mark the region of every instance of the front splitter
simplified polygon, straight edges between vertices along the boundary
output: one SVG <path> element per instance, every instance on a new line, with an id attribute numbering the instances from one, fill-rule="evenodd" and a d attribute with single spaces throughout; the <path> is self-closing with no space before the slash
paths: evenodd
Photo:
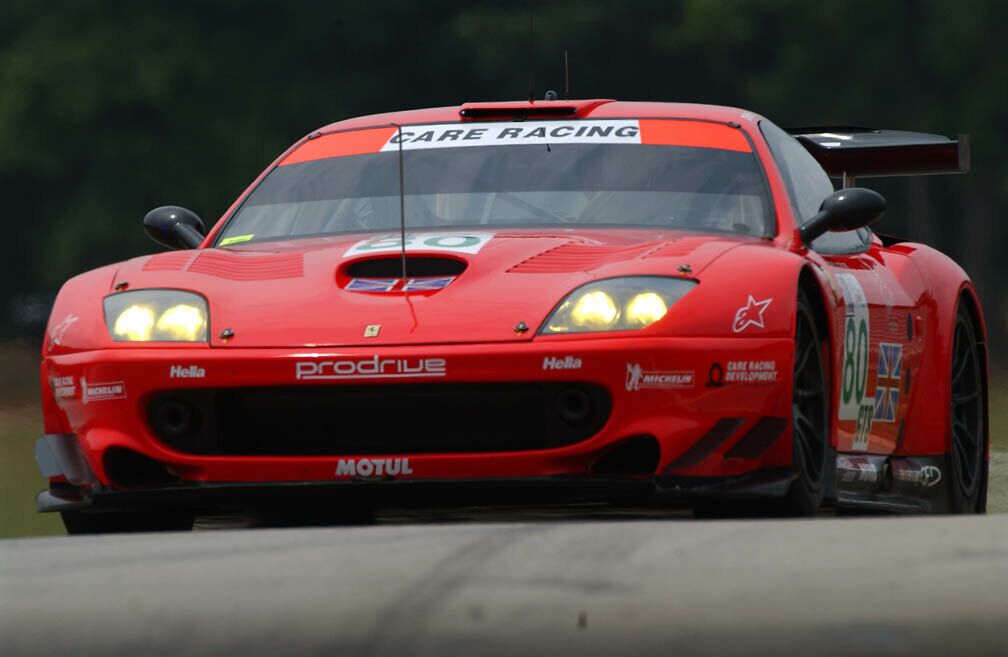
<path id="1" fill-rule="evenodd" d="M 688 480 L 667 477 L 615 478 L 557 476 L 551 477 L 415 480 L 359 480 L 324 482 L 230 483 L 205 483 L 127 490 L 100 489 L 88 496 L 71 487 L 52 489 L 39 493 L 35 502 L 40 512 L 92 509 L 96 511 L 131 511 L 181 509 L 196 512 L 216 513 L 253 508 L 319 509 L 345 507 L 390 508 L 459 507 L 517 505 L 525 506 L 592 503 L 629 504 L 666 504 L 697 498 L 722 497 L 776 497 L 785 494 L 794 475 L 785 470 L 762 470 L 745 476 L 728 478 L 692 478 Z"/>

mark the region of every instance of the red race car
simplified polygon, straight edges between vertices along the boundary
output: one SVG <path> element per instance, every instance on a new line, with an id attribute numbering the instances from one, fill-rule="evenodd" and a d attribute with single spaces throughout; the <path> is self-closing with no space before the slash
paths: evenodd
<path id="1" fill-rule="evenodd" d="M 590 502 L 689 504 L 705 510 L 741 500 L 773 512 L 811 516 L 822 506 L 913 512 L 984 512 L 987 480 L 987 357 L 982 310 L 970 278 L 951 259 L 927 246 L 878 236 L 868 228 L 886 209 L 881 195 L 853 185 L 856 177 L 960 172 L 968 168 L 968 144 L 934 135 L 850 128 L 785 131 L 758 115 L 733 108 L 680 104 L 553 100 L 541 102 L 478 103 L 349 119 L 310 133 L 272 163 L 208 233 L 196 214 L 175 206 L 156 208 L 143 221 L 150 237 L 175 251 L 143 256 L 75 276 L 63 286 L 51 314 L 41 365 L 45 434 L 37 443 L 37 461 L 50 486 L 36 498 L 39 511 L 61 511 L 69 533 L 191 527 L 194 515 L 241 511 L 334 514 L 381 507 Z"/>

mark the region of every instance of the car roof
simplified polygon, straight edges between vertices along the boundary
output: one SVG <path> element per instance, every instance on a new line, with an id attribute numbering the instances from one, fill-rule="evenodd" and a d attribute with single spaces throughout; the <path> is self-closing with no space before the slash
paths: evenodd
<path id="1" fill-rule="evenodd" d="M 360 116 L 328 124 L 318 131 L 323 133 L 386 124 L 410 124 L 443 123 L 474 120 L 484 117 L 489 118 L 495 114 L 497 119 L 526 114 L 528 119 L 645 118 L 679 118 L 745 124 L 755 121 L 760 117 L 748 111 L 733 107 L 687 103 L 620 101 L 605 99 L 582 99 L 565 101 L 510 101 L 467 103 L 461 105 L 400 111 Z M 462 111 L 472 112 L 472 118 L 463 116 Z M 559 109 L 568 110 L 565 114 L 557 113 Z"/>

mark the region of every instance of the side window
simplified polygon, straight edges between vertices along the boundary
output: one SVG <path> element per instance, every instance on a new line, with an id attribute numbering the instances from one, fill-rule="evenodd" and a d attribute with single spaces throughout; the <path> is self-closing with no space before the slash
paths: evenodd
<path id="1" fill-rule="evenodd" d="M 796 139 L 772 123 L 764 119 L 759 124 L 788 190 L 794 212 L 802 224 L 812 218 L 818 211 L 823 200 L 835 191 L 831 181 L 820 165 Z M 862 250 L 866 246 L 869 234 L 867 230 L 828 232 L 814 241 L 811 246 L 817 251 L 842 253 Z"/>

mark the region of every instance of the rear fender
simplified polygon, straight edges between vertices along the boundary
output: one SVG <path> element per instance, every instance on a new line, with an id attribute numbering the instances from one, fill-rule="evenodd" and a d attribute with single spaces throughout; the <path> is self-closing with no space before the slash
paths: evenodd
<path id="1" fill-rule="evenodd" d="M 945 254 L 925 245 L 907 243 L 894 246 L 891 250 L 904 252 L 909 255 L 925 279 L 927 290 L 916 318 L 917 329 L 923 331 L 926 345 L 916 381 L 912 381 L 912 405 L 906 427 L 902 453 L 913 455 L 935 455 L 947 453 L 950 445 L 951 425 L 950 409 L 951 399 L 950 387 L 955 319 L 960 298 L 968 302 L 980 337 L 984 394 L 986 402 L 988 374 L 987 351 L 987 333 L 981 305 L 973 283 L 963 269 Z"/>

